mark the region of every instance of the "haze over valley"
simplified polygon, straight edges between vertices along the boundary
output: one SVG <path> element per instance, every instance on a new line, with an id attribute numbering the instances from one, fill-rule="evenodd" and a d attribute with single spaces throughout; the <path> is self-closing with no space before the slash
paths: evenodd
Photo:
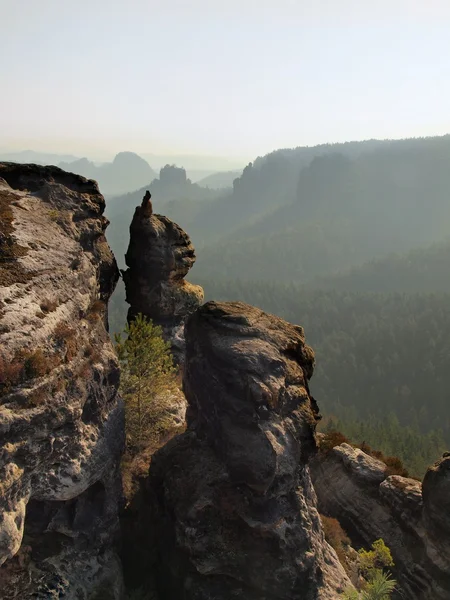
<path id="1" fill-rule="evenodd" d="M 450 591 L 450 4 L 442 0 L 381 0 L 377 3 L 279 0 L 205 1 L 3 0 L 1 9 L 0 182 L 0 438 L 0 600 L 62 597 L 73 600 L 448 600 Z"/>

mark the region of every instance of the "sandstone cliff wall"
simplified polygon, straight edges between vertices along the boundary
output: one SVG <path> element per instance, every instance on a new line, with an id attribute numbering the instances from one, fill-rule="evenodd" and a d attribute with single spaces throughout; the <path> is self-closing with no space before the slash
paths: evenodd
<path id="1" fill-rule="evenodd" d="M 161 600 L 231 600 L 291 600 L 336 599 L 349 582 L 334 552 L 325 541 L 307 465 L 316 448 L 314 431 L 319 410 L 309 392 L 308 381 L 313 372 L 314 354 L 305 342 L 302 328 L 242 303 L 222 303 L 208 302 L 191 315 L 186 324 L 186 357 L 184 373 L 184 388 L 188 404 L 188 431 L 173 440 L 153 456 L 147 492 L 147 503 L 153 503 L 153 516 L 148 521 L 147 546 L 155 544 L 157 551 L 157 573 Z"/>
<path id="2" fill-rule="evenodd" d="M 117 280 L 117 266 L 104 236 L 107 220 L 102 216 L 105 204 L 96 183 L 56 168 L 2 163 L 0 167 L 0 565 L 1 598 L 64 598 L 68 600 L 90 598 L 101 592 L 106 597 L 118 600 L 122 594 L 121 570 L 113 546 L 118 532 L 118 506 L 121 496 L 118 470 L 124 435 L 123 406 L 118 394 L 119 370 L 106 328 L 106 304 Z"/>
<path id="3" fill-rule="evenodd" d="M 130 306 L 128 318 L 133 319 L 136 314 L 141 313 L 152 319 L 154 323 L 162 327 L 165 338 L 170 341 L 175 361 L 182 364 L 184 353 L 184 324 L 187 318 L 203 301 L 204 296 L 203 289 L 186 281 L 185 277 L 195 262 L 195 250 L 189 236 L 175 223 L 165 216 L 154 214 L 149 193 L 144 198 L 141 206 L 137 207 L 130 227 L 130 243 L 125 257 L 128 268 L 123 274 L 126 290 L 126 299 Z"/>

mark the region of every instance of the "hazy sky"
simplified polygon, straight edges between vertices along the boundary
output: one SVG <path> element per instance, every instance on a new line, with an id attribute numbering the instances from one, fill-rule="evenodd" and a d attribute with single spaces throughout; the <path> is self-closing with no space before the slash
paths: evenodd
<path id="1" fill-rule="evenodd" d="M 250 158 L 277 148 L 354 139 L 419 136 L 450 133 L 450 0 L 5 0 L 0 0 L 0 148 L 60 151 L 105 158 L 122 149 L 140 152 L 209 154 Z"/>

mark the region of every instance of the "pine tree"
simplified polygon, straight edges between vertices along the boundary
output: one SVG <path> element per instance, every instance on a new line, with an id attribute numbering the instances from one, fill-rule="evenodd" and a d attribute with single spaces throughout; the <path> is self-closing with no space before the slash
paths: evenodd
<path id="1" fill-rule="evenodd" d="M 121 381 L 120 390 L 125 402 L 126 427 L 128 451 L 132 454 L 136 454 L 146 447 L 155 437 L 159 435 L 164 427 L 164 415 L 167 411 L 170 394 L 176 387 L 175 375 L 176 371 L 170 351 L 170 344 L 163 340 L 161 327 L 155 325 L 142 314 L 138 314 L 135 320 L 124 329 L 125 340 L 121 334 L 116 334 L 116 348 L 121 368 Z"/>

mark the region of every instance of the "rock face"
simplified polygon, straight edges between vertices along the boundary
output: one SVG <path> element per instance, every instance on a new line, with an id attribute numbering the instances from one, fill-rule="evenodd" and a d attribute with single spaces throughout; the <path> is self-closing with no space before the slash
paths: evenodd
<path id="1" fill-rule="evenodd" d="M 204 294 L 201 287 L 188 283 L 184 278 L 195 262 L 194 248 L 187 234 L 176 224 L 165 216 L 153 214 L 150 196 L 145 195 L 141 206 L 137 207 L 130 227 L 130 243 L 125 257 L 128 268 L 123 275 L 126 288 L 126 300 L 130 305 L 128 317 L 131 321 L 137 313 L 141 313 L 152 319 L 156 324 L 162 326 L 165 338 L 171 342 L 174 355 L 177 362 L 183 362 L 184 346 L 184 324 L 186 319 L 203 301 Z"/>
<path id="2" fill-rule="evenodd" d="M 327 454 L 320 453 L 311 463 L 312 480 L 317 494 L 320 512 L 338 519 L 348 534 L 355 546 L 369 546 L 375 539 L 382 538 L 391 550 L 395 565 L 394 573 L 399 585 L 399 597 L 414 600 L 444 600 L 450 598 L 450 457 L 445 457 L 428 470 L 422 485 L 419 481 L 394 475 L 388 476 L 386 464 L 345 443 L 334 448 Z"/>
<path id="3" fill-rule="evenodd" d="M 104 235 L 108 222 L 102 215 L 105 203 L 95 183 L 56 168 L 2 163 L 0 168 L 0 565 L 1 598 L 59 598 L 83 600 L 104 592 L 107 598 L 119 600 L 122 593 L 121 569 L 114 550 L 114 541 L 118 531 L 118 503 L 122 497 L 118 470 L 124 439 L 124 416 L 122 402 L 118 395 L 119 369 L 106 329 L 106 304 L 118 278 L 117 267 Z"/>
<path id="4" fill-rule="evenodd" d="M 309 394 L 308 381 L 313 372 L 314 353 L 306 344 L 302 328 L 242 303 L 222 303 L 208 302 L 191 315 L 186 324 L 186 358 L 184 374 L 184 391 L 189 404 L 187 432 L 175 438 L 153 456 L 149 482 L 156 506 L 154 520 L 159 561 L 158 570 L 161 599 L 198 600 L 276 600 L 336 599 L 349 582 L 334 552 L 325 541 L 316 505 L 316 500 L 307 465 L 316 448 L 314 429 L 319 416 L 316 403 Z"/>

